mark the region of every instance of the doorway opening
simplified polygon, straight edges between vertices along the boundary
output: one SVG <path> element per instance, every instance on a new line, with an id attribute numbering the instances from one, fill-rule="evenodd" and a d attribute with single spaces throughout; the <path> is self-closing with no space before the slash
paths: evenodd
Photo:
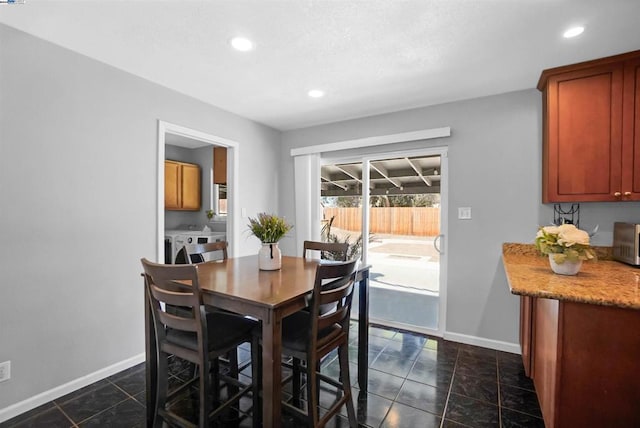
<path id="1" fill-rule="evenodd" d="M 237 256 L 238 247 L 237 242 L 239 234 L 239 216 L 237 187 L 238 169 L 237 142 L 166 122 L 158 120 L 158 152 L 157 235 L 158 241 L 157 260 L 160 262 L 172 259 L 175 252 L 166 242 L 170 234 L 172 239 L 176 233 L 167 234 L 167 228 L 171 229 L 187 225 L 185 236 L 191 236 L 192 233 L 205 231 L 211 240 L 216 231 L 223 235 L 229 244 L 229 255 Z M 199 208 L 187 210 L 165 211 L 165 161 L 172 158 L 177 161 L 198 165 L 201 169 L 202 182 Z M 225 150 L 222 159 L 226 170 L 224 175 L 227 179 L 214 178 L 214 172 L 219 168 L 214 166 L 214 152 L 220 149 Z"/>
<path id="2" fill-rule="evenodd" d="M 443 315 L 441 310 L 444 293 L 440 246 L 443 233 L 442 223 L 443 187 L 443 153 L 424 151 L 420 153 L 387 154 L 358 161 L 333 160 L 324 162 L 321 168 L 321 196 L 323 231 L 323 240 L 327 237 L 326 228 L 330 231 L 330 240 L 350 243 L 354 251 L 360 252 L 365 263 L 370 265 L 370 303 L 369 314 L 372 322 L 404 329 L 437 334 L 441 332 Z M 353 317 L 357 317 L 358 309 L 355 304 Z"/>

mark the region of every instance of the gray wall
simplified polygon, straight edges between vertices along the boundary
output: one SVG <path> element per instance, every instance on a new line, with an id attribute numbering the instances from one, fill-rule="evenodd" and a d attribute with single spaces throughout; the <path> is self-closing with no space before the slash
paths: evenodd
<path id="1" fill-rule="evenodd" d="M 552 205 L 541 205 L 541 95 L 535 89 L 405 111 L 297 130 L 284 132 L 281 156 L 281 195 L 293 195 L 293 161 L 290 155 L 290 148 L 447 126 L 451 127 L 451 137 L 433 141 L 397 145 L 402 149 L 431 146 L 448 145 L 449 159 L 448 271 L 446 332 L 515 344 L 518 340 L 519 300 L 509 292 L 500 257 L 502 242 L 532 242 L 539 224 L 547 224 L 553 217 Z M 589 229 L 599 223 L 605 243 L 609 246 L 613 220 L 639 218 L 638 203 L 611 203 L 607 204 L 582 204 L 581 225 Z M 294 219 L 294 199 L 282 197 L 279 212 Z M 457 209 L 461 206 L 472 206 L 473 220 L 457 220 Z M 289 255 L 296 251 L 293 246 L 282 246 Z"/>
<path id="2" fill-rule="evenodd" d="M 157 243 L 157 119 L 238 141 L 240 161 L 240 205 L 251 215 L 259 211 L 277 211 L 277 169 L 280 132 L 216 108 L 0 24 L 0 225 L 2 229 L 0 307 L 0 361 L 12 360 L 12 379 L 0 384 L 0 409 L 137 355 L 144 353 L 143 304 L 140 257 L 155 259 Z M 243 254 L 255 253 L 260 244 L 252 242 L 239 250 Z"/>

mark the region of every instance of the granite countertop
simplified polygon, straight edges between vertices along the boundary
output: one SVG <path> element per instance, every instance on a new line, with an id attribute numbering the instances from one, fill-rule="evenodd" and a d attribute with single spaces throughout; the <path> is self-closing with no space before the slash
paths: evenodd
<path id="1" fill-rule="evenodd" d="M 518 295 L 538 297 L 567 301 L 635 309 L 640 309 L 640 269 L 612 260 L 610 247 L 595 247 L 598 257 L 597 261 L 584 261 L 580 272 L 574 276 L 566 276 L 553 273 L 550 267 L 548 257 L 540 255 L 533 244 L 504 243 L 502 257 L 511 293 Z"/>

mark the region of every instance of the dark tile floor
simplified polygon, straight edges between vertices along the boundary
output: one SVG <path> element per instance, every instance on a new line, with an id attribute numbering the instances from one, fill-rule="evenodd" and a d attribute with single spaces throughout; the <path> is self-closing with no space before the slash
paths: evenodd
<path id="1" fill-rule="evenodd" d="M 355 404 L 359 421 L 363 427 L 385 428 L 404 427 L 544 427 L 533 384 L 524 374 L 520 356 L 390 329 L 372 327 L 370 333 L 368 394 L 360 394 L 356 379 L 357 333 L 352 329 L 350 350 L 351 372 Z M 145 427 L 144 386 L 144 365 L 141 364 L 67 395 L 1 424 L 0 427 Z M 178 384 L 189 377 L 191 370 L 177 359 L 171 363 L 173 383 Z M 338 364 L 334 353 L 323 362 L 323 372 L 335 375 L 338 371 Z M 327 426 L 334 427 L 347 427 L 346 410 L 345 409 Z M 321 396 L 321 404 L 332 399 L 334 395 L 323 389 Z M 283 424 L 288 427 L 300 426 L 286 417 Z M 193 403 L 181 402 L 187 413 L 193 409 Z M 245 427 L 251 426 L 251 419 L 245 418 L 238 426 Z M 241 360 L 248 357 L 247 349 L 240 349 Z M 241 410 L 246 410 L 246 402 L 241 405 Z"/>

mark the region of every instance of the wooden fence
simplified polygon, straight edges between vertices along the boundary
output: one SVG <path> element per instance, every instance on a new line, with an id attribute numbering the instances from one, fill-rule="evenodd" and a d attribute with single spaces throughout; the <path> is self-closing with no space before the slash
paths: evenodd
<path id="1" fill-rule="evenodd" d="M 371 207 L 370 212 L 370 232 L 373 233 L 420 236 L 437 236 L 440 232 L 440 208 L 424 207 Z M 351 231 L 361 231 L 362 208 L 324 208 L 323 212 L 325 221 L 334 217 L 333 227 Z"/>

